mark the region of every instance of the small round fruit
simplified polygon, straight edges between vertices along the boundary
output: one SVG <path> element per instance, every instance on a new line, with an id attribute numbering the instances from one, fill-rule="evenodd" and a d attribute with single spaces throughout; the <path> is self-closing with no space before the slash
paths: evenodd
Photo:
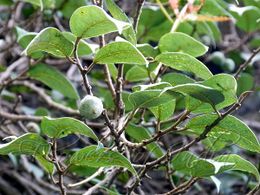
<path id="1" fill-rule="evenodd" d="M 223 65 L 223 68 L 225 71 L 232 72 L 235 70 L 235 63 L 232 59 L 228 58 L 228 60 L 227 58 Z"/>
<path id="2" fill-rule="evenodd" d="M 87 95 L 81 100 L 80 104 L 79 109 L 80 114 L 87 119 L 95 119 L 99 117 L 102 114 L 103 110 L 103 104 L 101 100 L 97 97 L 91 95 Z"/>
<path id="3" fill-rule="evenodd" d="M 217 51 L 213 53 L 212 53 L 210 57 L 210 59 L 214 64 L 218 65 L 222 65 L 225 61 L 225 57 L 223 53 L 218 51 Z"/>

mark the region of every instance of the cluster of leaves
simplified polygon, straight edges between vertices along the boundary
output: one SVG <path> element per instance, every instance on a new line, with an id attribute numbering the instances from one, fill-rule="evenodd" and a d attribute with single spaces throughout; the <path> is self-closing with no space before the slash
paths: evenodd
<path id="1" fill-rule="evenodd" d="M 53 27 L 47 27 L 38 32 L 29 32 L 19 26 L 15 27 L 17 42 L 24 50 L 22 54 L 34 62 L 29 65 L 25 73 L 27 78 L 36 80 L 53 91 L 57 91 L 64 97 L 55 102 L 48 100 L 54 108 L 70 116 L 57 118 L 60 114 L 51 113 L 52 117 L 48 117 L 49 113 L 44 110 L 39 118 L 32 118 L 41 121 L 40 132 L 26 133 L 5 144 L 0 145 L 0 155 L 29 155 L 34 156 L 49 175 L 59 174 L 58 184 L 62 194 L 66 194 L 66 186 L 61 179 L 69 172 L 73 172 L 91 167 L 103 169 L 109 167 L 113 170 L 128 171 L 132 174 L 117 173 L 121 182 L 129 181 L 127 193 L 131 193 L 137 186 L 148 170 L 157 168 L 170 174 L 170 180 L 177 178 L 176 183 L 181 185 L 169 192 L 173 194 L 182 193 L 185 189 L 178 178 L 182 177 L 186 180 L 203 179 L 211 179 L 219 189 L 217 176 L 227 171 L 239 171 L 254 175 L 257 186 L 260 178 L 258 169 L 250 162 L 236 154 L 215 155 L 212 159 L 208 154 L 227 149 L 234 145 L 253 153 L 260 153 L 260 144 L 252 130 L 242 121 L 230 114 L 237 109 L 248 94 L 246 91 L 251 89 L 253 85 L 244 86 L 244 81 L 252 80 L 251 76 L 245 73 L 237 72 L 234 77 L 231 73 L 238 68 L 230 57 L 231 65 L 221 61 L 224 57 L 213 54 L 207 59 L 223 68 L 227 73 L 214 74 L 201 60 L 208 50 L 208 45 L 214 45 L 222 39 L 216 21 L 236 20 L 237 27 L 250 34 L 259 29 L 259 6 L 256 1 L 243 0 L 245 7 L 237 7 L 219 0 L 193 1 L 170 1 L 176 15 L 175 20 L 168 14 L 169 10 L 163 7 L 157 9 L 150 6 L 143 7 L 144 1 L 138 1 L 139 8 L 133 23 L 113 0 L 105 0 L 105 8 L 95 0 L 93 5 L 86 5 L 85 1 L 22 0 L 32 5 L 33 9 L 39 9 L 47 15 L 49 10 L 58 10 L 64 18 L 68 18 L 70 31 L 66 31 Z M 91 126 L 91 122 L 80 117 L 77 106 L 80 96 L 84 96 L 86 92 L 90 95 L 94 94 L 103 100 L 105 107 L 103 115 L 94 122 L 109 130 L 109 139 L 104 138 Z M 70 151 L 61 162 L 57 156 L 57 141 L 73 134 L 82 135 L 91 139 L 91 145 L 75 151 Z M 61 71 L 45 62 L 47 58 L 65 60 L 69 63 L 76 65 L 82 77 L 84 90 L 76 88 L 74 83 L 67 78 Z M 164 135 L 171 136 L 189 137 L 193 140 L 179 147 L 165 144 L 163 140 Z M 200 142 L 204 145 L 205 151 L 211 151 L 204 156 L 198 156 L 188 151 L 190 147 Z M 138 161 L 134 151 L 145 149 L 151 161 L 147 162 Z M 105 79 L 109 85 L 104 87 L 99 83 Z M 12 1 L 5 0 L 0 2 L 12 6 Z M 104 34 L 110 43 L 104 44 Z M 93 43 L 99 36 L 100 44 Z M 46 89 L 42 92 L 49 97 L 49 93 Z M 104 188 L 117 194 L 116 190 Z M 164 2 L 156 1 L 162 7 Z"/>

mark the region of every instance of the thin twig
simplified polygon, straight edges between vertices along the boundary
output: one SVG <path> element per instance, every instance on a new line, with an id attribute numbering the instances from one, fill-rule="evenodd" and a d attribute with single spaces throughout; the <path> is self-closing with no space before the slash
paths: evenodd
<path id="1" fill-rule="evenodd" d="M 260 51 L 260 47 L 257 48 L 257 49 L 253 51 L 252 55 L 248 58 L 248 60 L 244 62 L 244 63 L 240 65 L 238 69 L 234 75 L 235 78 L 237 79 L 242 71 L 244 71 L 252 60 Z"/>
<path id="2" fill-rule="evenodd" d="M 137 0 L 137 6 L 135 15 L 133 19 L 133 27 L 136 32 L 137 32 L 138 23 L 140 18 L 140 16 L 142 12 L 142 8 L 144 4 L 145 0 Z"/>

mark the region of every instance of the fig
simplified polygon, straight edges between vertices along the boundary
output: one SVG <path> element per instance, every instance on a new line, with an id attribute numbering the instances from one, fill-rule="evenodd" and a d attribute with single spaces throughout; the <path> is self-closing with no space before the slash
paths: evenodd
<path id="1" fill-rule="evenodd" d="M 81 115 L 82 116 L 87 119 L 95 119 L 99 117 L 102 114 L 103 110 L 103 105 L 102 101 L 98 97 L 90 95 L 86 95 L 81 101 L 79 107 L 79 111 Z"/>

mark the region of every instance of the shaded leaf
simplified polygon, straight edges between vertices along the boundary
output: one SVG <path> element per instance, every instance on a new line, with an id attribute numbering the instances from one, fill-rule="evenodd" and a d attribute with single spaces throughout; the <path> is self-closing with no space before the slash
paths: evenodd
<path id="1" fill-rule="evenodd" d="M 155 90 L 150 90 L 138 91 L 130 94 L 128 98 L 131 104 L 136 108 L 145 108 L 158 106 L 162 104 L 166 103 L 172 100 L 177 94 L 165 92 L 162 91 L 164 90 L 153 89 Z"/>
<path id="2" fill-rule="evenodd" d="M 158 47 L 155 48 L 148 44 L 139 44 L 138 43 L 137 48 L 145 57 L 151 57 L 155 58 L 159 53 Z"/>
<path id="3" fill-rule="evenodd" d="M 166 89 L 169 90 L 189 95 L 203 102 L 209 103 L 211 106 L 215 107 L 215 105 L 224 101 L 224 97 L 222 93 L 221 92 L 210 87 L 207 87 L 203 85 L 194 83 L 189 83 L 185 84 L 179 85 Z"/>
<path id="4" fill-rule="evenodd" d="M 215 105 L 218 110 L 226 107 L 230 105 L 231 105 L 237 101 L 236 91 L 237 89 L 237 84 L 236 80 L 232 75 L 224 74 L 219 74 L 213 76 L 207 80 L 201 82 L 202 85 L 213 88 L 213 89 L 217 90 L 222 93 L 224 97 L 224 101 L 220 102 Z M 205 104 L 202 103 L 204 102 L 200 102 L 191 98 L 187 98 L 186 103 L 188 109 L 197 113 L 206 112 L 212 112 L 213 110 L 209 105 Z"/>
<path id="5" fill-rule="evenodd" d="M 53 174 L 55 168 L 54 164 L 48 161 L 42 156 L 36 156 L 36 158 L 39 163 L 44 169 L 44 170 L 50 174 Z"/>
<path id="6" fill-rule="evenodd" d="M 254 134 L 248 126 L 244 123 L 238 119 L 233 116 L 230 115 L 225 118 L 216 126 L 208 133 L 207 137 L 209 137 L 216 140 L 217 139 L 227 142 L 235 144 L 243 148 L 253 152 L 260 152 L 260 147 L 259 142 Z M 211 124 L 218 117 L 217 115 L 209 114 L 204 114 L 206 115 L 201 115 L 193 118 L 189 121 L 186 127 L 188 128 L 190 133 L 194 134 L 199 135 L 203 132 L 206 126 Z"/>
<path id="7" fill-rule="evenodd" d="M 171 84 L 173 86 L 179 85 L 182 84 L 193 83 L 196 81 L 187 76 L 183 74 L 177 73 L 168 73 L 164 75 L 163 75 L 161 79 L 162 82 L 167 82 Z"/>
<path id="8" fill-rule="evenodd" d="M 126 14 L 121 10 L 119 6 L 117 6 L 115 2 L 112 0 L 106 0 L 106 2 L 107 8 L 112 15 L 115 19 L 122 20 L 122 21 L 130 23 L 130 21 Z M 136 39 L 136 35 L 132 25 L 130 27 L 123 30 L 122 33 L 127 40 L 133 44 L 136 45 L 137 41 Z"/>
<path id="9" fill-rule="evenodd" d="M 48 143 L 39 135 L 35 133 L 27 133 L 10 142 L 5 144 L 0 144 L 0 155 L 6 155 L 11 153 L 15 155 L 19 155 L 23 154 L 37 156 L 46 156 L 49 151 L 50 147 Z"/>
<path id="10" fill-rule="evenodd" d="M 73 86 L 69 80 L 59 71 L 56 68 L 49 66 L 45 64 L 37 64 L 29 69 L 28 73 L 29 77 L 42 82 L 48 86 L 49 87 L 60 92 L 61 93 L 65 96 L 74 99 L 79 99 L 79 96 L 76 89 Z"/>
<path id="11" fill-rule="evenodd" d="M 227 169 L 231 167 L 234 163 L 223 162 L 219 162 L 214 160 L 208 159 L 200 158 L 193 154 L 185 151 L 178 154 L 173 158 L 172 163 L 174 169 L 182 172 L 191 176 L 198 177 L 206 177 L 214 175 L 216 175 L 221 168 L 224 167 Z"/>
<path id="12" fill-rule="evenodd" d="M 137 175 L 137 174 L 135 170 L 131 164 L 128 159 L 121 154 L 115 151 L 113 151 L 108 148 L 99 148 L 98 146 L 92 145 L 79 150 L 73 154 L 69 160 L 70 165 L 84 166 L 95 167 L 97 168 L 102 167 L 112 167 L 110 166 L 122 167 L 127 168 L 132 174 Z"/>
<path id="13" fill-rule="evenodd" d="M 260 17 L 260 9 L 254 6 L 250 6 L 242 7 L 231 6 L 231 11 L 233 11 L 233 14 L 236 19 L 236 25 L 243 30 L 247 32 L 251 32 L 256 30 L 258 29 L 259 31 L 260 27 L 259 19 Z M 248 22 L 249 21 L 251 22 Z"/>
<path id="14" fill-rule="evenodd" d="M 43 8 L 43 4 L 42 0 L 22 0 L 22 1 L 30 3 L 33 5 L 39 6 L 42 10 Z"/>
<path id="15" fill-rule="evenodd" d="M 253 174 L 256 178 L 258 182 L 260 179 L 259 171 L 257 169 L 252 163 L 244 159 L 238 155 L 236 154 L 226 154 L 228 155 L 223 155 L 215 157 L 214 160 L 218 161 L 219 162 L 224 162 L 233 163 L 234 165 L 230 168 L 227 170 L 233 170 L 245 172 Z M 222 172 L 226 171 L 226 168 L 224 167 L 222 167 L 219 172 L 221 173 Z"/>
<path id="16" fill-rule="evenodd" d="M 134 66 L 127 71 L 125 78 L 127 81 L 136 82 L 136 81 L 140 81 L 144 80 L 148 78 L 148 71 L 145 67 L 136 65 Z"/>
<path id="17" fill-rule="evenodd" d="M 156 107 L 153 107 L 149 108 L 150 110 L 155 116 L 159 121 L 164 121 L 170 118 L 173 114 L 175 109 L 176 101 L 175 99 L 174 99 L 170 101 L 160 105 Z"/>
<path id="18" fill-rule="evenodd" d="M 148 130 L 141 126 L 138 126 L 133 124 L 129 124 L 125 130 L 128 135 L 132 138 L 139 142 L 142 142 L 143 140 L 151 138 L 151 135 Z M 149 144 L 148 145 L 147 143 L 146 148 L 151 152 L 158 158 L 162 156 L 163 156 L 164 153 L 160 146 L 155 142 Z"/>

